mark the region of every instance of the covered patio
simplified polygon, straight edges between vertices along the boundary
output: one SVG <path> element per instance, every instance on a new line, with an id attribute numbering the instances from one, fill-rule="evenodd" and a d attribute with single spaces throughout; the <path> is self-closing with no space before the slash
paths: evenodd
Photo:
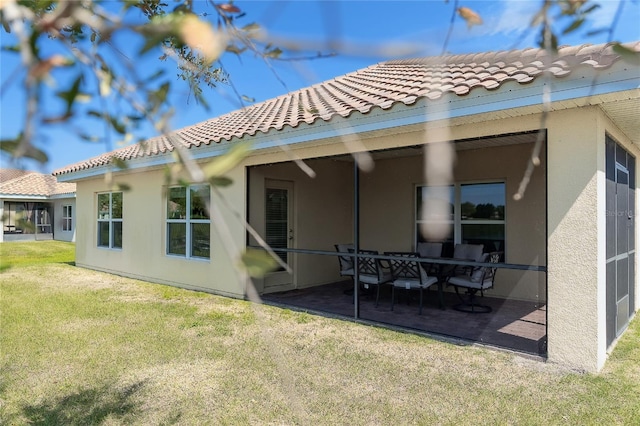
<path id="1" fill-rule="evenodd" d="M 253 283 L 266 302 L 299 309 L 452 338 L 468 342 L 477 342 L 545 357 L 547 351 L 546 278 L 546 175 L 545 142 L 541 147 L 542 164 L 534 171 L 524 198 L 518 201 L 513 199 L 538 136 L 536 131 L 460 140 L 451 143 L 457 155 L 452 179 L 445 192 L 445 199 L 431 200 L 427 195 L 424 175 L 425 153 L 424 134 L 419 130 L 395 136 L 405 142 L 412 138 L 416 144 L 403 147 L 371 150 L 375 168 L 366 172 L 359 169 L 352 155 L 337 155 L 304 160 L 316 175 L 311 179 L 294 162 L 274 163 L 250 167 L 247 171 L 249 186 L 247 200 L 250 223 L 291 268 L 291 273 L 281 269 Z M 452 288 L 443 283 L 444 307 L 440 307 L 436 286 L 426 293 L 423 312 L 419 314 L 418 292 L 397 291 L 395 307 L 391 310 L 391 285 L 382 285 L 379 304 L 375 306 L 375 293 L 340 276 L 336 244 L 350 243 L 361 249 L 373 250 L 384 256 L 385 252 L 416 252 L 418 243 L 432 240 L 421 232 L 422 227 L 429 227 L 419 212 L 429 203 L 444 201 L 450 206 L 445 221 L 449 231 L 437 241 L 443 244 L 442 262 L 450 262 L 455 245 L 463 243 L 482 244 L 485 252 L 499 251 L 503 254 L 495 279 L 495 286 L 481 297 L 482 304 L 492 307 L 492 312 L 484 314 L 464 313 L 451 308 L 460 301 Z M 258 243 L 248 237 L 248 245 L 256 247 Z"/>

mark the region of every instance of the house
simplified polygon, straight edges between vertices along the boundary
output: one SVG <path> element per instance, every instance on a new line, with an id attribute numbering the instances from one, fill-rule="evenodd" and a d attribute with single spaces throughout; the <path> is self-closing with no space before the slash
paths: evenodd
<path id="1" fill-rule="evenodd" d="M 550 361 L 585 371 L 598 371 L 640 305 L 636 272 L 636 159 L 640 152 L 640 70 L 636 62 L 628 62 L 609 44 L 562 47 L 556 54 L 530 49 L 388 61 L 309 87 L 55 171 L 58 181 L 77 183 L 77 266 L 243 299 L 252 285 L 261 296 L 289 290 L 310 291 L 340 280 L 334 244 L 347 243 L 381 252 L 412 251 L 425 236 L 419 230 L 445 223 L 442 241 L 451 244 L 479 241 L 505 254 L 490 296 L 505 306 L 521 304 L 533 307 L 531 313 L 501 323 L 497 312 L 478 316 L 445 310 L 450 335 L 473 340 L 490 344 L 506 336 L 506 347 L 519 350 L 521 342 L 534 342 L 534 352 Z M 213 188 L 193 180 L 190 186 L 177 186 L 167 181 L 165 171 L 178 150 L 203 165 L 244 141 L 252 143 L 252 152 L 227 174 L 233 185 Z M 245 229 L 245 221 L 287 261 L 291 270 L 281 268 L 262 279 L 240 280 L 236 267 L 240 250 L 258 243 Z M 358 297 L 353 315 L 364 320 L 392 323 L 404 316 L 382 304 L 374 309 Z M 425 219 L 420 211 L 434 203 L 446 206 L 440 218 Z M 412 320 L 414 325 L 426 321 L 440 312 L 437 307 Z M 106 173 L 131 190 L 122 192 L 104 179 Z M 518 332 L 531 326 L 539 333 L 534 339 Z M 444 189 L 436 200 L 425 195 L 434 188 Z M 640 41 L 624 45 L 640 53 Z M 437 320 L 425 330 L 438 333 Z M 473 215 L 481 206 L 491 214 Z M 210 215 L 202 206 L 211 203 Z"/>
<path id="2" fill-rule="evenodd" d="M 25 170 L 2 168 L 0 172 L 0 216 L 2 217 L 3 231 L 0 235 L 0 241 L 47 240 L 75 241 L 75 211 L 76 185 L 72 183 L 61 183 L 53 176 Z"/>

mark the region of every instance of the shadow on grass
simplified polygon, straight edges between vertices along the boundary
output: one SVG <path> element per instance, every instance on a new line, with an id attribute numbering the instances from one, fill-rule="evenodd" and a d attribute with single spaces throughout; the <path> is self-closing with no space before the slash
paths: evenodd
<path id="1" fill-rule="evenodd" d="M 78 425 L 101 424 L 109 417 L 111 421 L 131 423 L 131 416 L 136 415 L 137 407 L 133 397 L 144 387 L 144 382 L 139 382 L 124 388 L 117 388 L 108 385 L 96 388 L 84 389 L 74 393 L 32 405 L 28 405 L 23 408 L 23 414 L 29 420 L 29 424 L 42 425 Z"/>

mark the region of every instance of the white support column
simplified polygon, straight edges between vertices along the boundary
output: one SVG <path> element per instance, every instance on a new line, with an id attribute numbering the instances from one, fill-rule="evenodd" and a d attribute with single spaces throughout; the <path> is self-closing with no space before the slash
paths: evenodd
<path id="1" fill-rule="evenodd" d="M 550 362 L 555 362 L 580 370 L 595 372 L 602 367 L 606 358 L 605 348 L 602 343 L 606 313 L 605 306 L 604 242 L 604 208 L 600 208 L 604 200 L 604 129 L 599 126 L 599 110 L 594 107 L 589 111 L 584 108 L 551 113 L 548 122 L 548 356 Z"/>

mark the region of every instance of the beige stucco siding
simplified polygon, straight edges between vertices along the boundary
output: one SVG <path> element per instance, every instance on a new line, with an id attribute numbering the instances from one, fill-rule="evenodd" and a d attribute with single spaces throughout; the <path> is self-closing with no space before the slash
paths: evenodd
<path id="1" fill-rule="evenodd" d="M 598 358 L 597 350 L 599 305 L 598 305 L 598 183 L 597 175 L 599 160 L 604 151 L 604 144 L 599 144 L 598 134 L 605 131 L 599 125 L 597 109 L 583 109 L 553 113 L 548 120 L 548 145 L 549 153 L 548 176 L 548 227 L 549 231 L 548 250 L 549 254 L 548 269 L 549 291 L 548 314 L 551 319 L 548 325 L 548 349 L 552 360 L 567 365 L 583 366 L 590 370 L 597 370 Z"/>
<path id="2" fill-rule="evenodd" d="M 163 171 L 139 171 L 119 174 L 115 182 L 129 185 L 130 189 L 123 194 L 123 249 L 109 249 L 97 247 L 97 193 L 109 191 L 109 185 L 101 178 L 78 182 L 78 208 L 82 213 L 78 215 L 77 264 L 81 266 L 183 287 L 242 297 L 245 289 L 240 285 L 234 266 L 237 261 L 237 250 L 244 247 L 242 227 L 229 211 L 219 205 L 222 218 L 212 215 L 211 238 L 211 260 L 189 259 L 165 254 L 166 201 Z M 244 173 L 239 169 L 230 174 L 235 181 L 237 190 L 223 192 L 229 202 L 242 213 L 244 206 L 244 197 L 235 197 L 236 191 L 244 191 Z M 228 234 L 231 238 L 224 238 L 222 234 Z"/>
<path id="3" fill-rule="evenodd" d="M 549 149 L 548 200 L 549 253 L 548 272 L 549 292 L 548 311 L 549 319 L 548 330 L 549 360 L 595 372 L 602 367 L 606 359 L 606 237 L 606 216 L 605 135 L 609 133 L 636 157 L 639 153 L 637 148 L 619 131 L 598 107 L 590 107 L 554 113 L 549 117 Z M 636 301 L 638 287 L 636 279 Z"/>
<path id="4" fill-rule="evenodd" d="M 294 190 L 293 246 L 297 248 L 334 251 L 334 244 L 352 242 L 353 194 L 352 164 L 344 161 L 328 160 L 311 160 L 306 163 L 315 173 L 314 177 L 309 176 L 293 163 L 289 162 L 249 168 L 250 203 L 249 220 L 252 226 L 264 237 L 264 217 L 265 183 L 270 180 L 292 182 Z M 336 257 L 294 254 L 293 263 L 296 271 L 294 275 L 294 287 L 301 288 L 333 282 L 337 279 L 338 263 Z M 263 291 L 263 280 L 255 280 L 258 291 Z M 251 239 L 250 244 L 255 245 L 255 240 Z"/>

